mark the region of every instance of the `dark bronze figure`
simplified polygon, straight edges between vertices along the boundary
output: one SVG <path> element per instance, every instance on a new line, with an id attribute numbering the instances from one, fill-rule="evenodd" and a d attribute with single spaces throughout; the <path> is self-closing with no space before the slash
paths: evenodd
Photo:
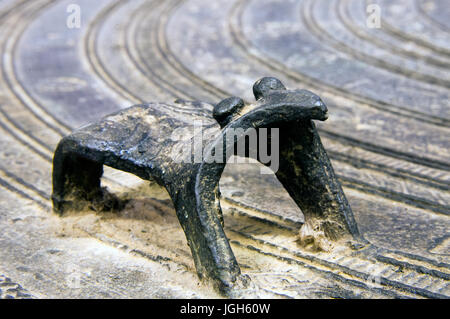
<path id="1" fill-rule="evenodd" d="M 198 274 L 202 278 L 212 279 L 220 290 L 225 292 L 247 281 L 241 272 L 223 229 L 220 201 L 219 181 L 228 158 L 236 152 L 234 147 L 240 137 L 235 135 L 235 129 L 279 128 L 280 167 L 275 173 L 287 191 L 304 213 L 306 222 L 311 221 L 322 230 L 329 241 L 347 237 L 360 242 L 365 242 L 359 232 L 351 210 L 312 120 L 327 120 L 327 108 L 318 96 L 306 90 L 287 90 L 280 81 L 274 78 L 263 78 L 255 83 L 253 90 L 256 100 L 254 104 L 246 105 L 242 99 L 234 97 L 223 100 L 214 107 L 210 104 L 177 100 L 175 105 L 156 103 L 134 106 L 106 117 L 99 122 L 80 128 L 60 141 L 54 156 L 53 181 L 53 202 L 55 211 L 62 214 L 66 208 L 76 206 L 76 202 L 101 200 L 104 195 L 100 182 L 104 165 L 130 172 L 144 179 L 154 180 L 166 188 L 171 197 L 193 255 Z M 202 123 L 201 128 L 209 137 L 196 144 L 188 157 L 182 155 L 184 149 L 189 148 L 196 134 L 192 123 Z M 195 148 L 204 155 L 201 161 L 196 161 Z M 246 146 L 246 156 L 250 156 L 253 147 Z M 231 137 L 233 141 L 230 146 L 226 142 Z M 214 161 L 218 158 L 222 157 L 224 161 Z"/>

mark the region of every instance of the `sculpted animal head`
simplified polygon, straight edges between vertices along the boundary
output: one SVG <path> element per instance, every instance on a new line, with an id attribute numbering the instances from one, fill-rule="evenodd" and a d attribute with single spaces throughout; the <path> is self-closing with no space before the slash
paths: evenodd
<path id="1" fill-rule="evenodd" d="M 326 106 L 319 96 L 307 90 L 287 90 L 280 80 L 272 77 L 264 77 L 256 82 L 253 87 L 253 92 L 257 103 L 246 106 L 243 100 L 238 97 L 230 97 L 223 100 L 214 107 L 213 116 L 218 122 L 223 127 L 238 117 L 245 114 L 258 109 L 267 109 L 266 116 L 270 117 L 276 113 L 287 109 L 291 110 L 292 120 L 304 119 L 309 120 L 313 119 L 323 121 L 328 118 L 328 111 Z M 288 117 L 286 120 L 290 120 Z"/>
<path id="2" fill-rule="evenodd" d="M 256 82 L 253 87 L 253 92 L 256 100 L 263 105 L 279 105 L 280 107 L 285 106 L 294 106 L 298 107 L 300 111 L 304 112 L 305 117 L 310 117 L 310 119 L 325 120 L 328 118 L 328 110 L 326 106 L 319 96 L 307 90 L 287 90 L 285 86 L 281 82 L 281 81 L 273 77 L 264 77 Z"/>

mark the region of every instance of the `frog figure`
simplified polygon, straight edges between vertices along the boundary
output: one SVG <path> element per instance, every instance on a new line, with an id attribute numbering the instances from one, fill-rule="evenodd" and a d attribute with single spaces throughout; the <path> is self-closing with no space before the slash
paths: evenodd
<path id="1" fill-rule="evenodd" d="M 306 90 L 288 90 L 277 78 L 265 77 L 254 83 L 253 90 L 256 102 L 247 105 L 240 97 L 230 97 L 214 105 L 207 103 L 178 100 L 173 103 L 152 103 L 134 106 L 107 116 L 97 122 L 78 129 L 61 140 L 55 152 L 53 162 L 53 193 L 52 198 L 55 211 L 62 214 L 66 209 L 76 207 L 77 201 L 102 201 L 106 195 L 100 184 L 104 165 L 135 174 L 144 180 L 153 180 L 167 189 L 176 210 L 177 216 L 184 231 L 200 278 L 211 280 L 220 291 L 228 295 L 234 288 L 248 285 L 248 277 L 242 274 L 224 231 L 220 199 L 219 181 L 228 158 L 236 153 L 235 146 L 239 139 L 235 133 L 236 129 L 276 128 L 278 132 L 279 162 L 275 175 L 305 215 L 305 223 L 300 231 L 300 243 L 307 244 L 324 238 L 330 242 L 346 238 L 361 242 L 365 241 L 359 231 L 351 209 L 314 125 L 313 120 L 325 121 L 328 116 L 327 107 L 317 95 Z M 199 161 L 191 160 L 196 156 L 180 159 L 177 155 L 196 138 L 191 123 L 200 123 L 208 137 L 195 144 L 194 148 L 199 148 L 204 156 Z M 255 148 L 256 159 L 266 165 L 259 155 L 258 144 Z M 246 146 L 246 155 L 252 153 L 252 146 Z M 224 161 L 216 161 L 218 153 L 224 157 Z M 269 134 L 267 140 L 269 144 L 275 141 Z M 223 143 L 232 136 L 232 143 Z M 173 135 L 182 135 L 181 140 Z"/>

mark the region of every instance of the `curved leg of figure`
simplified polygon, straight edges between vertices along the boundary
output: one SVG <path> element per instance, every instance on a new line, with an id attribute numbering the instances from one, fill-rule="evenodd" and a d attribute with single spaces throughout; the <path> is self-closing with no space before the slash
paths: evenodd
<path id="1" fill-rule="evenodd" d="M 304 213 L 306 221 L 315 219 L 328 237 L 332 239 L 337 239 L 349 232 L 355 240 L 362 240 L 355 221 L 352 211 L 333 169 L 313 122 L 309 120 L 292 123 L 280 130 L 280 166 L 276 175 L 287 191 Z"/>
<path id="2" fill-rule="evenodd" d="M 210 189 L 206 190 L 202 189 L 196 191 L 193 186 L 186 186 L 183 190 L 176 193 L 169 190 L 176 208 L 177 216 L 184 231 L 191 250 L 199 277 L 203 279 L 212 279 L 213 283 L 218 289 L 224 293 L 229 294 L 233 286 L 240 283 L 243 278 L 241 275 L 240 269 L 224 232 L 221 218 L 222 214 L 219 203 L 219 192 Z M 206 189 L 211 185 L 204 185 Z"/>
<path id="3" fill-rule="evenodd" d="M 73 148 L 65 138 L 59 144 L 55 152 L 53 160 L 53 190 L 52 199 L 55 211 L 61 214 L 64 212 L 65 206 L 68 198 L 73 197 L 84 200 L 90 201 L 101 196 L 102 192 L 101 187 L 101 177 L 103 174 L 103 164 L 88 159 L 80 156 L 80 152 Z"/>

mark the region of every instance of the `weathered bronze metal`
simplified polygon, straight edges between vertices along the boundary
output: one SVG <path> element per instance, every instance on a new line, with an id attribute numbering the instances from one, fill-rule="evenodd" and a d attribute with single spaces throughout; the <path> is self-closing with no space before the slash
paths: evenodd
<path id="1" fill-rule="evenodd" d="M 234 147 L 237 141 L 233 130 L 255 128 L 279 128 L 280 163 L 276 176 L 305 215 L 305 220 L 320 228 L 331 241 L 347 236 L 359 242 L 365 242 L 358 230 L 352 211 L 344 194 L 312 120 L 327 120 L 327 108 L 318 96 L 306 90 L 287 90 L 280 81 L 274 78 L 263 78 L 255 83 L 253 90 L 256 100 L 254 104 L 246 105 L 242 99 L 235 97 L 226 99 L 214 106 L 206 103 L 177 100 L 175 105 L 156 103 L 134 106 L 108 116 L 96 123 L 80 128 L 61 140 L 55 152 L 53 163 L 53 193 L 52 198 L 55 211 L 62 214 L 68 207 L 76 207 L 78 201 L 105 201 L 105 192 L 101 187 L 101 178 L 104 165 L 129 172 L 147 180 L 154 180 L 166 188 L 171 197 L 191 250 L 199 277 L 211 279 L 221 291 L 227 292 L 235 286 L 246 282 L 246 277 L 242 275 L 223 228 L 220 200 L 219 181 L 227 160 L 235 151 Z M 192 123 L 201 123 L 201 128 L 210 137 L 201 141 L 200 152 L 205 155 L 200 162 L 195 161 L 195 153 L 183 158 L 180 154 L 195 138 L 196 130 Z M 230 137 L 232 131 L 235 142 L 223 149 L 224 162 L 213 161 L 219 146 Z M 247 155 L 251 153 L 248 146 Z"/>

